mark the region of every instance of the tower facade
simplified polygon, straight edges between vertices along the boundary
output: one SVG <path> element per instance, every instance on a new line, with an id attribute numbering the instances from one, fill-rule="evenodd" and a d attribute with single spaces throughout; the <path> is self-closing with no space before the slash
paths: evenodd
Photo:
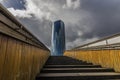
<path id="1" fill-rule="evenodd" d="M 65 27 L 63 26 L 65 26 L 63 21 L 59 20 L 57 21 L 55 21 L 53 26 L 52 27 L 52 48 L 51 53 L 53 56 L 58 55 L 59 56 L 63 55 L 63 54 L 65 50 Z"/>

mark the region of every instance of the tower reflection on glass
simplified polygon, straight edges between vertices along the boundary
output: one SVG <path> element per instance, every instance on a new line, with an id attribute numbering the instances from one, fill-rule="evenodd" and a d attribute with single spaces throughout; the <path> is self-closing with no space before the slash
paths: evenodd
<path id="1" fill-rule="evenodd" d="M 51 52 L 53 56 L 57 56 L 55 55 L 59 56 L 62 56 L 65 50 L 65 31 L 64 22 L 60 20 L 56 21 L 55 21 L 53 26 L 52 27 L 52 51 Z"/>

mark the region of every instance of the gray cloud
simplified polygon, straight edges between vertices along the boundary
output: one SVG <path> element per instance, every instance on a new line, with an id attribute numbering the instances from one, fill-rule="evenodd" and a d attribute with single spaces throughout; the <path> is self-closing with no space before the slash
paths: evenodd
<path id="1" fill-rule="evenodd" d="M 81 0 L 81 5 L 80 10 L 82 10 L 86 12 L 88 14 L 84 14 L 83 16 L 87 16 L 89 17 L 84 17 L 78 24 L 80 25 L 78 26 L 82 28 L 78 29 L 80 30 L 84 33 L 81 36 L 77 36 L 76 39 L 76 43 L 79 43 L 79 45 L 82 45 L 83 43 L 87 43 L 103 37 L 113 35 L 111 34 L 119 33 L 120 31 L 120 14 L 119 16 L 120 12 L 120 0 Z M 78 46 L 78 44 L 74 44 L 76 45 L 70 47 Z M 72 44 L 71 42 L 69 45 Z M 79 31 L 77 30 L 76 30 L 77 32 Z M 75 40 L 72 41 L 75 42 Z M 81 40 L 81 44 L 80 42 Z M 77 26 L 76 27 L 77 29 Z"/>
<path id="2" fill-rule="evenodd" d="M 89 26 L 92 28 L 92 32 L 93 33 L 89 34 L 89 36 L 91 35 L 95 35 L 101 37 L 107 36 L 112 34 L 117 33 L 120 31 L 120 14 L 119 16 L 120 12 L 120 0 L 90 0 L 92 1 L 86 0 L 81 0 L 81 8 L 88 11 L 88 12 L 92 14 L 92 18 L 93 16 L 95 23 L 94 21 L 95 25 L 93 26 Z M 88 35 L 88 33 L 85 34 Z M 88 36 L 83 36 L 86 37 Z"/>
<path id="3" fill-rule="evenodd" d="M 37 20 L 35 17 L 30 17 L 32 18 L 27 19 L 29 18 L 18 18 L 21 22 L 21 23 L 25 24 L 23 25 L 27 27 L 26 28 L 32 32 L 40 41 L 47 45 L 47 47 L 50 47 L 51 45 L 51 29 L 52 31 L 50 24 L 51 26 L 51 21 L 45 19 L 42 21 Z"/>
<path id="4" fill-rule="evenodd" d="M 69 0 L 34 0 L 28 1 L 30 0 L 25 0 L 26 2 L 26 6 L 25 4 L 26 9 L 27 10 L 23 12 L 23 10 L 19 11 L 20 12 L 23 14 L 25 14 L 24 16 L 20 15 L 16 12 L 15 11 L 18 11 L 16 9 L 14 12 L 13 14 L 17 14 L 16 15 L 21 22 L 32 32 L 44 43 L 48 46 L 50 47 L 51 37 L 51 27 L 50 23 L 58 19 L 60 19 L 64 21 L 66 26 L 65 25 L 66 33 L 66 41 L 67 49 L 69 49 L 83 44 L 88 42 L 93 41 L 102 37 L 104 37 L 112 34 L 117 33 L 120 31 L 120 0 Z M 78 3 L 79 1 L 79 5 L 78 7 Z M 30 16 L 32 17 L 27 17 Z M 26 15 L 28 16 L 25 16 Z"/>

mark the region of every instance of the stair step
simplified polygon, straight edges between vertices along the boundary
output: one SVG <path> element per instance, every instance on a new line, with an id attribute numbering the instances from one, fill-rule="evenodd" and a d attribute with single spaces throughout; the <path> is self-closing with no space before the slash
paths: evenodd
<path id="1" fill-rule="evenodd" d="M 62 80 L 60 79 L 65 80 L 79 80 L 77 79 L 84 80 L 91 80 L 89 79 L 93 80 L 97 80 L 100 79 L 98 80 L 105 79 L 116 79 L 120 78 L 120 73 L 111 72 L 97 73 L 99 72 L 95 73 L 41 73 L 41 74 L 37 76 L 36 80 L 39 80 L 43 78 L 45 80 L 49 80 L 47 79 L 51 80 L 49 79 L 54 80 Z"/>
<path id="2" fill-rule="evenodd" d="M 95 73 L 44 73 L 46 74 L 42 73 L 38 76 L 41 77 L 59 77 L 72 76 L 70 77 L 74 76 L 72 77 L 77 76 L 119 76 L 120 78 L 120 73 L 110 72 L 98 73 L 99 72 Z"/>
<path id="3" fill-rule="evenodd" d="M 71 62 L 67 63 L 69 62 L 63 63 L 65 62 L 62 62 L 58 63 L 48 63 L 44 65 L 94 65 L 91 63 L 75 63 Z"/>
<path id="4" fill-rule="evenodd" d="M 99 69 L 99 70 L 103 69 L 101 70 L 107 69 L 109 68 L 44 68 L 42 69 L 45 70 L 94 70 L 95 69 L 95 70 Z"/>
<path id="5" fill-rule="evenodd" d="M 77 60 L 69 57 L 61 56 L 53 56 L 51 57 L 50 57 L 41 71 L 36 78 L 36 80 L 120 80 L 120 73 L 115 73 L 113 69 L 105 68 L 103 68 L 99 65 L 94 65 L 91 63 L 89 63 L 82 61 Z"/>
<path id="6" fill-rule="evenodd" d="M 114 70 L 113 69 L 101 68 L 43 68 L 41 72 L 42 73 L 68 73 L 72 72 L 70 73 L 80 72 L 84 73 L 87 72 L 114 72 Z"/>
<path id="7" fill-rule="evenodd" d="M 102 66 L 98 65 L 45 65 L 44 68 L 62 68 L 60 67 L 65 68 L 94 68 L 99 67 L 100 68 Z"/>
<path id="8" fill-rule="evenodd" d="M 47 60 L 46 65 L 81 65 L 79 64 L 84 65 L 92 65 L 92 63 L 87 63 L 83 61 L 77 60 L 69 57 L 63 56 L 51 56 L 50 58 L 49 56 L 48 62 Z"/>

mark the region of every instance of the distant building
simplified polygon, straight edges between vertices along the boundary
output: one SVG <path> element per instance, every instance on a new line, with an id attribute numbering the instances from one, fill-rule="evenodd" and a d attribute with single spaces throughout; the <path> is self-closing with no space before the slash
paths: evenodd
<path id="1" fill-rule="evenodd" d="M 52 55 L 56 55 L 60 56 L 63 55 L 63 54 L 65 50 L 65 27 L 63 26 L 65 26 L 63 21 L 59 20 L 57 21 L 55 21 L 53 26 L 52 27 L 52 52 L 51 50 Z"/>

